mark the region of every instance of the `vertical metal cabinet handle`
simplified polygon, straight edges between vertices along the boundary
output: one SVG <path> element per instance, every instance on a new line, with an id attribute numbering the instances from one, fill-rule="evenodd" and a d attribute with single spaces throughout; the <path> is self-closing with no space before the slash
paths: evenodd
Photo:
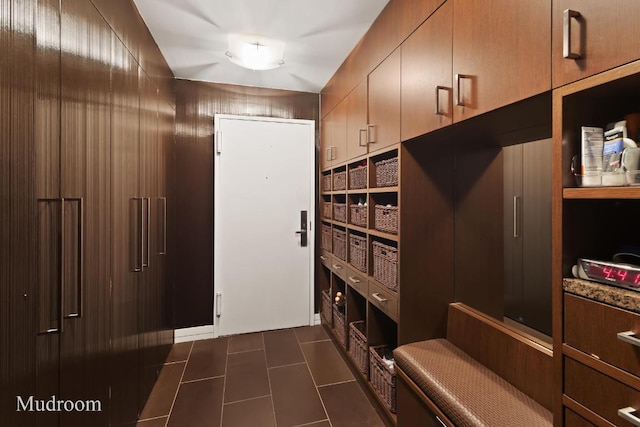
<path id="1" fill-rule="evenodd" d="M 518 212 L 518 207 L 519 203 L 518 203 L 520 196 L 513 196 L 513 237 L 518 239 L 519 235 Z"/>
<path id="2" fill-rule="evenodd" d="M 636 409 L 632 407 L 628 407 L 624 408 L 618 409 L 618 416 L 634 425 L 640 427 L 640 418 L 639 418 L 635 415 L 636 411 Z"/>
<path id="3" fill-rule="evenodd" d="M 364 128 L 358 130 L 358 145 L 361 147 L 366 147 L 368 144 L 368 137 L 367 139 L 368 133 L 366 128 Z M 362 143 L 363 139 L 363 132 L 365 136 L 365 139 L 364 137 L 365 142 L 364 144 Z"/>
<path id="4" fill-rule="evenodd" d="M 163 239 L 162 248 L 160 252 L 157 254 L 162 255 L 166 255 L 167 253 L 167 208 L 168 210 L 167 202 L 167 198 L 165 197 L 160 197 L 158 198 L 161 202 L 162 200 L 163 208 Z"/>
<path id="5" fill-rule="evenodd" d="M 442 426 L 447 427 L 447 425 L 443 422 L 441 418 L 440 418 L 436 415 L 435 417 L 436 419 Z"/>
<path id="6" fill-rule="evenodd" d="M 78 212 L 79 216 L 78 223 L 78 240 L 77 255 L 78 263 L 77 270 L 78 284 L 77 299 L 78 309 L 76 313 L 71 313 L 64 318 L 81 318 L 83 311 L 84 277 L 84 267 L 83 269 L 84 261 L 84 199 L 80 197 L 81 198 L 65 198 L 64 202 L 78 202 Z"/>
<path id="7" fill-rule="evenodd" d="M 376 141 L 375 129 L 375 125 L 371 124 L 367 124 L 367 129 L 366 127 L 367 135 L 367 144 L 375 143 Z"/>
<path id="8" fill-rule="evenodd" d="M 145 235 L 144 243 L 146 244 L 143 250 L 143 262 L 142 266 L 148 268 L 150 260 L 150 217 L 151 213 L 150 210 L 151 208 L 150 197 L 146 197 L 142 199 L 146 207 L 146 217 L 143 213 L 144 221 L 144 228 L 143 232 Z M 145 253 L 146 255 L 146 264 L 145 261 Z M 144 211 L 144 205 L 143 208 Z"/>
<path id="9" fill-rule="evenodd" d="M 325 154 L 326 160 L 331 160 L 331 147 L 327 147 L 325 150 Z"/>
<path id="10" fill-rule="evenodd" d="M 582 15 L 578 12 L 570 9 L 566 9 L 563 13 L 563 57 L 569 59 L 580 59 L 581 55 L 577 53 L 573 53 L 571 50 L 571 19 L 577 18 Z"/>
<path id="11" fill-rule="evenodd" d="M 140 216 L 139 218 L 140 222 L 139 237 L 138 241 L 140 244 L 140 251 L 136 250 L 136 265 L 134 265 L 133 272 L 141 272 L 143 268 L 143 240 L 144 238 L 142 228 L 143 230 L 144 219 L 143 214 L 144 216 L 143 208 L 144 202 L 143 198 L 139 197 L 135 197 L 130 200 L 140 201 Z"/>
<path id="12" fill-rule="evenodd" d="M 455 76 L 457 88 L 456 101 L 456 105 L 465 107 L 467 106 L 464 101 L 461 97 L 461 81 L 465 79 L 471 79 L 472 75 L 460 74 L 456 74 Z"/>
<path id="13" fill-rule="evenodd" d="M 60 287 L 59 298 L 59 319 L 58 332 L 61 333 L 63 332 L 64 311 L 64 291 L 65 287 L 64 272 L 65 261 L 64 263 L 65 233 L 64 221 L 65 213 L 64 205 L 65 203 L 65 199 L 61 197 L 60 202 L 60 230 L 61 234 L 60 243 L 60 276 L 59 283 Z"/>
<path id="14" fill-rule="evenodd" d="M 444 116 L 445 112 L 440 108 L 440 91 L 442 90 L 446 90 L 447 88 L 443 86 L 436 86 L 435 93 L 435 114 L 440 116 Z"/>
<path id="15" fill-rule="evenodd" d="M 626 332 L 621 332 L 617 333 L 617 338 L 622 341 L 626 342 L 637 347 L 640 347 L 640 339 L 636 337 L 636 333 L 633 331 L 624 331 Z"/>
<path id="16" fill-rule="evenodd" d="M 216 317 L 220 317 L 221 316 L 222 308 L 222 304 L 221 300 L 222 298 L 222 294 L 218 292 L 217 294 L 216 292 Z"/>

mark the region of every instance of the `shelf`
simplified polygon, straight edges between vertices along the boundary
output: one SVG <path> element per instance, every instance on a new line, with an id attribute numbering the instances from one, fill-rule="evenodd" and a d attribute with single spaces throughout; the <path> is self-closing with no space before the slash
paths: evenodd
<path id="1" fill-rule="evenodd" d="M 640 198 L 640 187 L 637 187 L 594 187 L 572 188 L 563 188 L 563 198 L 566 199 L 635 199 Z"/>
<path id="2" fill-rule="evenodd" d="M 369 193 L 391 193 L 396 192 L 396 194 L 399 190 L 399 186 L 395 186 L 391 187 L 385 187 L 373 188 L 369 188 Z"/>
<path id="3" fill-rule="evenodd" d="M 351 224 L 348 224 L 348 228 L 351 230 L 357 231 L 362 233 L 365 234 L 369 232 L 368 228 L 367 230 L 366 228 Z"/>
<path id="4" fill-rule="evenodd" d="M 367 188 L 362 188 L 364 189 L 351 189 L 347 190 L 347 194 L 366 194 L 367 192 Z"/>
<path id="5" fill-rule="evenodd" d="M 378 237 L 397 242 L 399 241 L 399 239 L 398 235 L 388 233 L 379 231 L 374 229 L 370 229 L 369 228 L 368 233 L 373 236 Z"/>

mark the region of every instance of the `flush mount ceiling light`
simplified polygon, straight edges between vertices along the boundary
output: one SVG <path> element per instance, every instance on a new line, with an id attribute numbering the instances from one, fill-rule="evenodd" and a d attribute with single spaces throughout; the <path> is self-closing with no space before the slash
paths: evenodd
<path id="1" fill-rule="evenodd" d="M 229 57 L 230 61 L 243 67 L 254 70 L 267 70 L 276 68 L 284 64 L 283 58 L 284 46 L 284 42 L 256 36 L 250 36 L 231 34 L 229 37 L 229 49 L 225 54 Z"/>

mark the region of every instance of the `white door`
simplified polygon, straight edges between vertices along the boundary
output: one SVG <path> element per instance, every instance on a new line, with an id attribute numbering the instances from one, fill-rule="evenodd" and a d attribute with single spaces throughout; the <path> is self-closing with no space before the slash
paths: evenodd
<path id="1" fill-rule="evenodd" d="M 216 144 L 214 168 L 214 281 L 215 304 L 214 335 L 219 336 L 308 325 L 313 323 L 313 236 L 311 220 L 314 209 L 314 181 L 315 121 L 220 115 L 215 115 Z M 302 230 L 301 211 L 307 211 L 306 229 L 306 247 L 302 243 L 302 234 L 296 232 Z"/>

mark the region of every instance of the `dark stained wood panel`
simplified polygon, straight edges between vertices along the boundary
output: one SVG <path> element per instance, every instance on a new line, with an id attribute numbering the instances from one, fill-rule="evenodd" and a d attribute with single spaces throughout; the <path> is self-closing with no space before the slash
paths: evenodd
<path id="1" fill-rule="evenodd" d="M 319 94 L 177 80 L 177 92 L 175 162 L 174 216 L 175 230 L 175 305 L 176 327 L 180 328 L 211 324 L 213 319 L 213 135 L 213 121 L 215 113 L 316 120 L 316 135 L 318 135 L 319 117 Z"/>
<path id="2" fill-rule="evenodd" d="M 551 22 L 551 3 L 546 0 L 453 0 L 453 74 L 468 76 L 460 81 L 460 90 L 454 80 L 454 121 L 460 121 L 532 96 L 551 89 L 551 62 L 550 58 L 551 36 L 549 29 Z M 459 99 L 467 106 L 455 105 Z"/>
<path id="3" fill-rule="evenodd" d="M 401 53 L 399 48 L 376 68 L 368 77 L 368 113 L 369 123 L 373 128 L 374 136 L 369 139 L 373 141 L 369 146 L 370 153 L 400 142 L 401 70 Z"/>

